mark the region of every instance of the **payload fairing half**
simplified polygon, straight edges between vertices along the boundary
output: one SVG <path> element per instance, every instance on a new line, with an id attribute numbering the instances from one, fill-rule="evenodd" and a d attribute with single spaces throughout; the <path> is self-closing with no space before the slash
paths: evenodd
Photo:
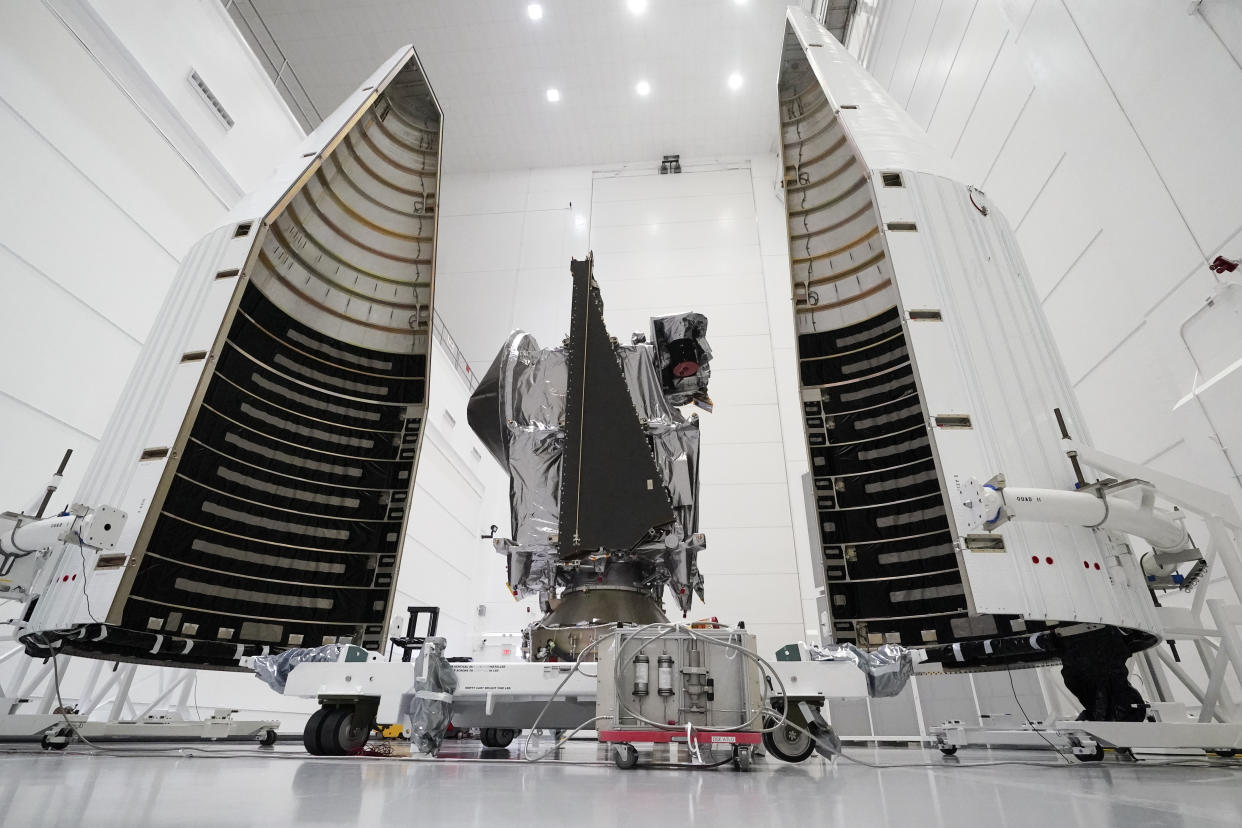
<path id="1" fill-rule="evenodd" d="M 411 47 L 396 53 L 306 139 L 299 155 L 188 252 L 76 497 L 85 504 L 116 503 L 130 516 L 118 544 L 104 552 L 69 537 L 42 569 L 20 635 L 31 655 L 61 652 L 126 660 L 236 668 L 239 658 L 281 648 L 348 641 L 376 651 L 385 641 L 411 499 L 427 401 L 441 133 L 441 111 Z"/>
<path id="2" fill-rule="evenodd" d="M 813 543 L 822 554 L 823 621 L 832 639 L 867 646 L 894 643 L 969 656 L 946 659 L 956 664 L 1039 661 L 1055 655 L 1043 646 L 1029 646 L 1041 631 L 1071 632 L 1101 627 L 1117 630 L 1133 651 L 1157 642 L 1160 628 L 1139 565 L 1122 537 L 1085 526 L 1009 524 L 1002 533 L 985 532 L 976 477 L 1000 470 L 1023 484 L 1067 491 L 1076 482 L 1059 440 L 1058 408 L 1076 437 L 1086 438 L 1085 426 L 1010 225 L 984 194 L 965 183 L 953 163 L 839 43 L 802 10 L 790 8 L 780 72 L 780 108 L 787 218 L 805 434 L 812 481 Z"/>

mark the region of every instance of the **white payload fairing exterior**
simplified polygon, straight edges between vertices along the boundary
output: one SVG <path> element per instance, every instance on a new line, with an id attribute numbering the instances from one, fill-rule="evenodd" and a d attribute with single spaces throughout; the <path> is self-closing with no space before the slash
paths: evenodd
<path id="1" fill-rule="evenodd" d="M 1086 428 L 1010 225 L 983 193 L 973 187 L 912 119 L 830 34 L 799 9 L 790 8 L 782 59 L 779 104 L 799 370 L 818 536 L 811 539 L 822 554 L 825 592 L 822 621 L 833 640 L 870 646 L 891 642 L 916 647 L 981 642 L 980 661 L 1000 642 L 1079 624 L 1116 626 L 1137 651 L 1160 639 L 1160 627 L 1139 564 L 1123 537 L 1090 527 L 1013 522 L 989 533 L 980 505 L 981 481 L 1000 471 L 1016 485 L 1071 492 L 1077 482 L 1062 445 L 1057 409 L 1075 438 L 1087 439 Z M 995 659 L 1032 662 L 1050 655 L 1028 650 Z"/>

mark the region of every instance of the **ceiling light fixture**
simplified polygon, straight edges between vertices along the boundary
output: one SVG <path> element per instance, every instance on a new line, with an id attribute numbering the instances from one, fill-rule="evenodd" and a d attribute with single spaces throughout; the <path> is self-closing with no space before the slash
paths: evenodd
<path id="1" fill-rule="evenodd" d="M 648 4 L 648 0 L 627 0 L 627 6 L 630 12 L 636 15 L 641 15 L 646 11 Z"/>
<path id="2" fill-rule="evenodd" d="M 527 6 L 527 15 L 532 20 L 538 20 L 542 18 L 543 14 L 543 10 L 541 5 L 537 3 L 532 3 Z"/>
<path id="3" fill-rule="evenodd" d="M 727 82 L 729 88 L 735 91 L 741 88 L 743 81 L 742 77 L 739 72 L 734 72 L 729 75 Z"/>
<path id="4" fill-rule="evenodd" d="M 651 90 L 650 84 L 645 80 L 641 80 L 636 85 L 635 90 L 639 96 L 647 96 Z"/>
<path id="5" fill-rule="evenodd" d="M 559 102 L 561 96 L 559 90 L 555 88 L 549 88 L 546 92 L 546 97 L 548 101 L 554 103 Z"/>

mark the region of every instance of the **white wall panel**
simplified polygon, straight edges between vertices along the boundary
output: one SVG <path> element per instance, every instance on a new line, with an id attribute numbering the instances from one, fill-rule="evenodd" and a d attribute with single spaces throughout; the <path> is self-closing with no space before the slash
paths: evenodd
<path id="1" fill-rule="evenodd" d="M 96 190 L 96 199 L 106 199 L 110 209 L 133 222 L 151 241 L 178 259 L 201 234 L 201 223 L 223 213 L 226 205 L 204 186 L 191 168 L 153 128 L 120 87 L 100 69 L 93 58 L 44 4 L 4 4 L 0 9 L 0 31 L 5 41 L 0 53 L 0 97 L 6 117 L 22 124 L 25 135 L 19 138 L 17 127 L 5 125 L 6 162 L 23 166 L 34 175 L 54 163 L 80 179 L 79 188 Z M 53 200 L 64 184 L 55 179 L 44 186 Z"/>
<path id="2" fill-rule="evenodd" d="M 968 26 L 955 53 L 938 101 L 928 123 L 927 132 L 932 139 L 942 146 L 954 146 L 962 133 L 996 61 L 1009 32 L 1009 21 L 999 7 L 987 2 L 979 2 L 974 9 Z"/>
<path id="3" fill-rule="evenodd" d="M 537 269 L 524 269 L 518 272 L 513 306 L 511 327 L 518 327 L 532 334 L 542 347 L 550 347 L 563 340 L 568 334 L 568 323 L 572 285 L 567 264 L 570 256 L 566 256 L 557 266 Z M 484 362 L 479 363 L 479 370 L 485 370 L 500 347 L 497 341 Z M 493 340 L 499 331 L 493 330 L 487 333 Z M 578 253 L 576 257 L 580 258 L 584 254 Z"/>
<path id="4" fill-rule="evenodd" d="M 472 272 L 506 269 L 515 270 L 521 255 L 523 236 L 524 215 L 518 212 L 442 215 L 438 222 L 437 276 L 444 273 Z M 447 189 L 449 185 L 443 183 L 441 187 Z"/>
<path id="5" fill-rule="evenodd" d="M 704 479 L 701 484 L 701 519 L 703 530 L 709 533 L 711 528 L 717 526 L 728 528 L 790 527 L 789 507 L 787 487 L 784 480 L 776 483 L 752 483 L 723 485 Z M 791 550 L 773 550 L 772 554 L 792 557 Z M 796 593 L 790 593 L 783 596 L 771 596 L 784 601 L 792 599 Z M 712 449 L 727 457 L 729 449 L 717 447 Z"/>
<path id="6" fill-rule="evenodd" d="M 121 392 L 122 383 L 140 348 L 138 341 L 0 247 L 0 270 L 6 296 L 19 297 L 35 312 L 7 312 L 0 328 L 0 353 L 7 355 L 0 363 L 0 389 L 56 419 L 95 437 L 100 435 Z M 73 336 L 48 335 L 50 322 L 57 319 L 73 319 Z M 66 393 L 66 383 L 72 386 L 72 393 Z M 29 344 L 40 343 L 36 352 Z M 38 485 L 32 479 L 26 485 Z"/>
<path id="7" fill-rule="evenodd" d="M 951 154 L 976 181 L 983 181 L 987 176 L 1034 89 L 1022 50 L 1015 42 L 1016 30 L 1011 29 L 956 143 L 948 149 Z"/>
<path id="8" fill-rule="evenodd" d="M 1045 183 L 1038 199 L 1023 216 L 1014 218 L 1015 228 L 1037 294 L 1045 300 L 1062 281 L 1071 267 L 1085 254 L 1088 245 L 1097 242 L 1096 236 L 1103 234 L 1104 218 L 1096 206 L 1097 198 L 1083 198 L 1081 184 L 1085 161 L 1079 157 L 1066 155 L 1057 165 Z M 1058 244 L 1023 243 L 1024 239 L 1041 240 L 1056 236 Z M 1100 273 L 1103 278 L 1124 278 L 1124 273 Z"/>
<path id="9" fill-rule="evenodd" d="M 933 27 L 928 47 L 922 58 L 906 108 L 912 117 L 926 129 L 936 111 L 947 80 L 959 52 L 958 45 L 969 26 L 979 0 L 942 0 Z"/>
<path id="10" fill-rule="evenodd" d="M 1000 204 L 1015 226 L 1031 206 L 1065 154 L 1065 137 L 1053 117 L 1053 103 L 1046 92 L 1036 86 L 1004 141 L 1003 148 L 979 185 L 983 189 Z"/>
<path id="11" fill-rule="evenodd" d="M 595 228 L 632 225 L 665 225 L 682 222 L 701 221 L 705 215 L 720 220 L 753 218 L 755 208 L 753 195 L 750 191 L 746 192 L 664 198 L 656 200 L 602 201 L 596 204 L 592 212 L 592 223 Z"/>
<path id="12" fill-rule="evenodd" d="M 498 213 L 520 212 L 526 209 L 530 175 L 525 170 L 499 173 L 457 173 L 444 175 L 438 208 L 441 222 L 441 232 L 446 217 Z"/>
<path id="13" fill-rule="evenodd" d="M 527 211 L 522 229 L 519 268 L 537 268 L 566 267 L 572 255 L 583 256 L 585 252 L 576 250 L 571 242 L 572 214 L 568 208 L 560 209 Z"/>
<path id="14" fill-rule="evenodd" d="M 742 275 L 752 272 L 756 261 L 749 255 L 739 256 L 735 247 L 714 247 L 655 251 L 642 247 L 636 249 L 610 251 L 608 258 L 597 263 L 597 278 L 605 278 L 612 282 L 633 279 L 663 279 L 668 277 L 702 275 L 733 276 Z"/>
<path id="15" fill-rule="evenodd" d="M 592 204 L 597 205 L 605 202 L 688 197 L 710 195 L 744 194 L 752 191 L 751 178 L 748 167 L 740 165 L 735 168 L 722 171 L 690 171 L 677 175 L 660 176 L 647 174 L 639 174 L 623 169 L 613 175 L 601 174 L 594 178 L 592 193 Z M 657 172 L 652 164 L 651 174 Z"/>
<path id="16" fill-rule="evenodd" d="M 735 407 L 719 407 L 709 416 L 700 417 L 702 440 L 704 447 L 725 444 L 763 442 L 773 444 L 773 451 L 779 451 L 781 446 L 779 413 L 776 405 L 756 405 Z"/>
<path id="17" fill-rule="evenodd" d="M 472 366 L 482 375 L 513 326 L 513 307 L 516 285 L 516 270 L 437 272 L 436 295 L 437 312 L 447 325 Z M 448 243 L 441 240 L 440 249 L 446 250 Z M 466 244 L 458 238 L 453 244 Z"/>
<path id="18" fill-rule="evenodd" d="M 178 259 L 106 193 L 45 139 L 17 118 L 13 110 L 0 106 L 0 140 L 6 148 L 0 167 L 9 195 L 0 202 L 0 244 L 41 273 L 140 340 L 144 338 L 175 270 Z M 55 323 L 49 308 L 37 308 L 47 324 Z M 211 213 L 190 212 L 210 220 Z"/>
<path id="19" fill-rule="evenodd" d="M 273 85 L 254 82 L 266 72 L 235 28 L 222 4 L 207 2 L 182 3 L 176 14 L 169 15 L 165 0 L 87 0 L 123 44 L 137 57 L 177 113 L 189 124 L 207 149 L 217 156 L 245 192 L 264 182 L 279 157 L 267 148 L 296 145 L 304 134 Z M 227 130 L 186 78 L 192 69 L 197 70 L 235 121 Z M 197 37 L 185 38 L 186 30 L 197 32 Z M 374 67 L 368 67 L 358 77 L 365 77 Z"/>
<path id="20" fill-rule="evenodd" d="M 732 219 L 716 219 L 680 222 L 672 224 L 636 224 L 593 228 L 591 240 L 593 248 L 600 254 L 639 247 L 653 251 L 724 246 L 735 247 L 734 241 L 742 234 L 747 234 L 753 239 L 754 223 L 752 218 L 748 220 Z"/>
<path id="21" fill-rule="evenodd" d="M 713 371 L 711 382 L 711 393 L 713 401 L 720 406 L 739 405 L 737 406 L 768 405 L 777 403 L 776 383 L 772 367 L 751 369 L 731 369 L 723 368 Z"/>
<path id="22" fill-rule="evenodd" d="M 888 85 L 890 91 L 900 102 L 908 101 L 920 72 L 942 4 L 938 2 L 915 2 L 891 4 L 893 15 L 892 21 L 886 20 L 885 27 L 902 33 L 890 58 L 883 55 L 891 50 L 891 44 L 877 43 L 876 61 L 884 61 L 890 65 L 886 74 L 882 66 L 877 65 L 877 78 Z"/>
<path id="23" fill-rule="evenodd" d="M 790 556 L 781 554 L 770 554 L 775 550 L 791 549 L 793 538 L 788 527 L 720 527 L 713 531 L 709 548 L 700 559 L 700 566 L 706 571 L 716 574 L 746 574 L 754 571 L 756 557 L 766 561 L 766 572 L 773 573 L 796 574 L 797 568 Z"/>
<path id="24" fill-rule="evenodd" d="M 1201 248 L 1211 249 L 1237 230 L 1240 222 L 1235 194 L 1242 190 L 1242 163 L 1220 163 L 1237 157 L 1238 137 L 1242 132 L 1242 76 L 1235 56 L 1222 47 L 1222 41 L 1199 15 L 1192 15 L 1159 0 L 1131 0 L 1121 15 L 1110 4 L 1080 0 L 1066 2 L 1071 19 L 1089 45 L 1094 59 L 1178 208 L 1184 215 Z M 1193 130 L 1193 150 L 1188 147 L 1187 130 Z M 1205 14 L 1215 5 L 1208 2 Z M 1242 17 L 1235 4 L 1234 15 Z"/>
<path id="25" fill-rule="evenodd" d="M 710 342 L 714 359 L 719 360 L 719 364 L 733 369 L 772 368 L 773 362 L 770 341 L 770 337 L 760 334 L 743 336 L 711 335 Z"/>
<path id="26" fill-rule="evenodd" d="M 602 272 L 597 278 L 600 284 L 608 290 L 607 310 L 627 310 L 652 307 L 653 301 L 663 306 L 669 306 L 710 303 L 714 304 L 723 303 L 733 305 L 755 305 L 759 314 L 766 314 L 763 286 L 755 268 L 749 274 L 734 276 L 716 274 L 684 275 L 676 278 L 626 279 L 613 282 Z M 736 256 L 743 259 L 749 259 L 758 265 L 757 245 L 746 248 L 734 248 Z M 607 252 L 596 248 L 598 261 L 604 261 Z"/>
<path id="27" fill-rule="evenodd" d="M 785 484 L 786 472 L 783 452 L 774 451 L 772 443 L 738 443 L 730 446 L 727 452 L 721 451 L 704 452 L 700 458 L 700 472 L 703 480 L 722 485 L 775 484 Z"/>

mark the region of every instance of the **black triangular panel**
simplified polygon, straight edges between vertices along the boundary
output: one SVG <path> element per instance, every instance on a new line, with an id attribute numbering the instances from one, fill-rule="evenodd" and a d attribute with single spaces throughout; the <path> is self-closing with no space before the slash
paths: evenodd
<path id="1" fill-rule="evenodd" d="M 592 274 L 592 259 L 571 262 L 574 283 L 570 334 L 567 352 L 568 381 L 566 407 L 566 435 L 561 480 L 559 538 L 561 558 L 568 558 L 579 552 L 604 548 L 615 550 L 631 549 L 642 541 L 652 529 L 673 523 L 674 515 L 627 386 L 613 344 L 604 324 L 602 299 Z"/>

